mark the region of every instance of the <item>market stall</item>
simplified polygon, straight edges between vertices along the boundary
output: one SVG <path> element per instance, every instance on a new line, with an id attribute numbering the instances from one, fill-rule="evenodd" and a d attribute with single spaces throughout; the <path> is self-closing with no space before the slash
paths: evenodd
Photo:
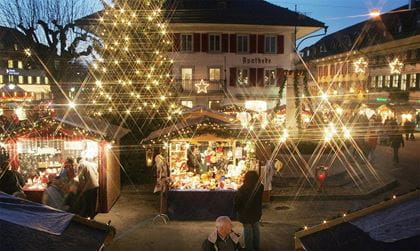
<path id="1" fill-rule="evenodd" d="M 13 168 L 19 168 L 20 172 L 26 180 L 26 184 L 23 189 L 29 199 L 37 202 L 41 202 L 42 194 L 47 187 L 48 177 L 51 175 L 55 176 L 59 173 L 63 163 L 68 158 L 76 159 L 80 156 L 98 167 L 99 181 L 98 212 L 107 212 L 113 205 L 119 196 L 120 190 L 120 169 L 118 152 L 113 150 L 117 148 L 119 139 L 126 134 L 128 130 L 100 121 L 76 115 L 68 115 L 64 116 L 46 117 L 41 119 L 29 126 L 21 128 L 15 131 L 13 137 L 8 139 L 7 144 Z"/>
<path id="2" fill-rule="evenodd" d="M 167 153 L 170 170 L 170 179 L 169 190 L 167 194 L 167 209 L 170 219 L 183 220 L 192 219 L 196 220 L 213 219 L 221 215 L 227 215 L 234 218 L 233 201 L 236 190 L 241 186 L 244 174 L 248 170 L 257 168 L 257 162 L 255 158 L 255 146 L 254 142 L 236 137 L 238 133 L 237 124 L 222 114 L 206 110 L 193 116 L 187 115 L 180 123 L 154 132 L 144 140 L 144 146 L 150 148 L 159 146 Z"/>

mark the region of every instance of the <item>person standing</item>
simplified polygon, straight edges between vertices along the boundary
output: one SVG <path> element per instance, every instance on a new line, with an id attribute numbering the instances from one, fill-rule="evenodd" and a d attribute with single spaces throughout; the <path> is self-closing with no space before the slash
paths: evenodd
<path id="1" fill-rule="evenodd" d="M 390 145 L 393 149 L 393 159 L 394 163 L 399 163 L 399 158 L 398 153 L 399 149 L 401 146 L 404 147 L 404 140 L 402 135 L 399 131 L 398 133 L 398 129 L 395 129 L 393 134 L 390 135 Z"/>
<path id="2" fill-rule="evenodd" d="M 48 177 L 49 181 L 48 183 L 48 187 L 44 192 L 42 198 L 42 203 L 45 205 L 61 210 L 65 210 L 64 201 L 65 203 L 65 197 L 62 187 L 63 189 L 63 183 L 62 179 L 54 174 L 50 174 Z"/>
<path id="3" fill-rule="evenodd" d="M 23 178 L 21 174 L 16 171 L 10 170 L 10 164 L 8 160 L 2 160 L 0 164 L 0 191 L 12 195 L 17 192 L 22 192 L 22 188 L 25 184 L 25 180 Z"/>
<path id="4" fill-rule="evenodd" d="M 232 223 L 229 217 L 225 216 L 221 216 L 216 219 L 216 230 L 209 235 L 207 239 L 203 242 L 202 247 L 202 251 L 237 251 L 242 250 L 239 241 L 239 235 L 232 231 Z"/>
<path id="5" fill-rule="evenodd" d="M 80 216 L 94 218 L 96 215 L 96 208 L 97 196 L 99 188 L 99 176 L 97 166 L 94 162 L 83 160 L 80 165 L 81 169 L 78 177 L 81 190 L 80 207 Z"/>
<path id="6" fill-rule="evenodd" d="M 245 175 L 243 185 L 239 189 L 235 197 L 235 208 L 238 213 L 239 221 L 243 224 L 244 230 L 245 249 L 251 251 L 256 250 L 260 250 L 260 235 L 259 222 L 261 218 L 262 214 L 262 199 L 264 187 L 261 183 L 257 172 L 253 171 L 248 171 Z"/>
<path id="7" fill-rule="evenodd" d="M 376 147 L 377 147 L 378 137 L 375 131 L 373 130 L 370 130 L 366 136 L 366 142 L 368 150 L 368 156 L 367 156 L 369 161 L 373 162 L 374 160 L 374 155 Z"/>

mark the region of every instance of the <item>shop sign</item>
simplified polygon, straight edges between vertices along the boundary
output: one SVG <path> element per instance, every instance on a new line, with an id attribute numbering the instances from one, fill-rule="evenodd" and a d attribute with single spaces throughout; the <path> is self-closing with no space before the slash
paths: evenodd
<path id="1" fill-rule="evenodd" d="M 376 98 L 376 101 L 383 102 L 389 101 L 388 100 L 388 98 L 380 97 Z"/>
<path id="2" fill-rule="evenodd" d="M 10 75 L 19 75 L 19 72 L 15 69 L 6 69 L 6 73 Z"/>
<path id="3" fill-rule="evenodd" d="M 248 57 L 243 57 L 242 59 L 242 63 L 245 64 L 271 64 L 272 59 L 265 57 L 256 57 L 252 58 Z"/>

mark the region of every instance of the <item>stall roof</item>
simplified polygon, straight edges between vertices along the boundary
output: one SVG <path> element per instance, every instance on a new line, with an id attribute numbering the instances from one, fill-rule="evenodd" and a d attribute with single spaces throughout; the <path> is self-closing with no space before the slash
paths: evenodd
<path id="1" fill-rule="evenodd" d="M 417 190 L 412 192 L 352 213 L 345 216 L 330 221 L 324 224 L 318 225 L 296 233 L 297 240 L 297 244 L 296 248 L 300 248 L 298 244 L 302 245 L 306 250 L 318 250 L 322 251 L 335 250 L 420 250 L 420 210 L 420 191 Z"/>
<path id="2" fill-rule="evenodd" d="M 102 223 L 85 219 L 81 217 L 40 204 L 17 198 L 13 196 L 0 192 L 0 228 L 2 233 L 0 236 L 0 250 L 40 250 L 44 249 L 53 250 L 59 250 L 65 247 L 69 250 L 99 250 L 104 243 L 109 244 L 115 234 L 115 228 Z"/>
<path id="3" fill-rule="evenodd" d="M 83 129 L 90 131 L 107 138 L 118 140 L 130 132 L 130 130 L 122 127 L 111 124 L 108 122 L 103 120 L 99 120 L 77 114 L 69 114 L 65 115 L 61 114 L 55 116 L 54 119 L 65 124 Z"/>

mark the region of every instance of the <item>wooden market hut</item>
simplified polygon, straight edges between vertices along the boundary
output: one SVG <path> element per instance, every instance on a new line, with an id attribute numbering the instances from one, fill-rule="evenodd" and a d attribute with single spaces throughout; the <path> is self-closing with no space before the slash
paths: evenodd
<path id="1" fill-rule="evenodd" d="M 65 158 L 69 156 L 75 158 L 74 154 L 80 154 L 82 150 L 81 145 L 85 147 L 85 151 L 89 150 L 97 154 L 99 175 L 99 191 L 97 212 L 108 212 L 117 200 L 120 194 L 120 179 L 119 140 L 130 131 L 122 127 L 113 125 L 105 121 L 93 119 L 75 114 L 67 114 L 43 118 L 29 125 L 14 130 L 11 134 L 6 142 L 12 165 L 16 167 L 22 165 L 24 153 L 27 154 L 29 160 L 33 161 L 35 155 L 42 155 L 36 149 L 50 150 L 49 154 L 59 161 L 42 161 L 43 168 L 48 168 L 53 167 L 58 169 Z M 39 202 L 43 190 L 39 189 L 37 194 L 33 195 L 33 200 Z M 31 191 L 24 191 L 26 192 L 31 193 Z"/>

